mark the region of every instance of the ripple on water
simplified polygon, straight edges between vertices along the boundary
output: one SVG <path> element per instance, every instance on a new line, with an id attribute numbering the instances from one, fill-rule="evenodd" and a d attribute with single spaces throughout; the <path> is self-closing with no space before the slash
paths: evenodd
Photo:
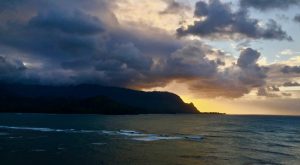
<path id="1" fill-rule="evenodd" d="M 106 145 L 106 143 L 97 142 L 95 143 L 90 143 L 93 145 L 98 145 L 99 146 Z"/>
<path id="2" fill-rule="evenodd" d="M 10 134 L 5 132 L 0 132 L 0 136 L 6 136 Z"/>
<path id="3" fill-rule="evenodd" d="M 30 151 L 34 152 L 46 152 L 46 150 L 42 149 L 34 149 Z"/>
<path id="4" fill-rule="evenodd" d="M 295 157 L 296 156 L 286 153 L 285 153 L 274 151 L 260 149 L 252 148 L 244 147 L 240 147 L 240 149 L 252 151 L 257 153 L 258 152 L 266 154 L 271 154 L 275 155 L 291 157 Z"/>

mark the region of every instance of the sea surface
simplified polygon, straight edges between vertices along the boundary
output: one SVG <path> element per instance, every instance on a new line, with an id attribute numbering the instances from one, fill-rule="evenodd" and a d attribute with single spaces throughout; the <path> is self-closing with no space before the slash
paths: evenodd
<path id="1" fill-rule="evenodd" d="M 242 116 L 220 115 L 144 115 L 122 116 L 80 115 L 23 114 L 0 114 L 0 165 L 7 165 L 99 165 L 103 164 L 112 165 L 142 165 L 146 164 L 153 165 L 216 165 L 222 165 L 227 164 L 231 165 L 270 164 L 277 164 L 300 165 L 300 117 L 274 116 Z"/>

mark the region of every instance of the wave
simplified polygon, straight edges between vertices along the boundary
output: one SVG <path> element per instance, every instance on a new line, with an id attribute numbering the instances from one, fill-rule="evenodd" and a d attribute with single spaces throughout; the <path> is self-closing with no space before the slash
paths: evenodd
<path id="1" fill-rule="evenodd" d="M 9 129 L 18 130 L 29 131 L 48 132 L 69 133 L 96 133 L 104 135 L 115 136 L 119 136 L 128 138 L 132 140 L 140 141 L 144 141 L 149 142 L 149 141 L 170 140 L 184 140 L 199 141 L 203 139 L 203 136 L 197 135 L 179 135 L 175 136 L 164 134 L 165 135 L 143 133 L 138 131 L 132 130 L 120 130 L 116 131 L 104 130 L 89 130 L 69 129 L 57 129 L 51 128 L 31 127 L 26 127 L 6 126 L 0 126 L 0 129 Z"/>
<path id="2" fill-rule="evenodd" d="M 118 135 L 130 137 L 131 140 L 141 141 L 145 141 L 147 142 L 151 141 L 168 140 L 184 140 L 199 141 L 203 139 L 203 136 L 197 135 L 184 135 L 174 136 L 170 135 L 148 134 L 132 130 L 121 130 L 119 131 L 103 131 L 101 132 L 106 134 L 113 135 Z"/>
<path id="3" fill-rule="evenodd" d="M 23 127 L 7 126 L 0 126 L 0 128 L 5 129 L 21 130 L 29 130 L 33 131 L 46 132 L 70 132 L 74 130 L 72 129 L 58 129 L 44 128 L 28 127 Z"/>
<path id="4" fill-rule="evenodd" d="M 132 140 L 143 141 L 151 141 L 166 140 L 176 140 L 183 139 L 183 137 L 171 136 L 164 136 L 154 135 L 150 135 L 148 136 L 142 137 L 132 138 Z"/>

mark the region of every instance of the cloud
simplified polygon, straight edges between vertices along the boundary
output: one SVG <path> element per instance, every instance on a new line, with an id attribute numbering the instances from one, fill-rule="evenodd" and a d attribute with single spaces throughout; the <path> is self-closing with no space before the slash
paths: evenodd
<path id="1" fill-rule="evenodd" d="M 182 3 L 178 2 L 174 0 L 166 0 L 167 6 L 164 10 L 159 13 L 162 14 L 184 14 L 185 12 L 190 10 L 190 7 Z"/>
<path id="2" fill-rule="evenodd" d="M 147 29 L 147 31 L 142 31 L 138 29 L 130 29 L 124 28 L 117 23 L 115 29 L 109 29 L 105 22 L 83 11 L 73 10 L 69 10 L 67 15 L 63 17 L 56 17 L 63 11 L 51 9 L 42 13 L 39 12 L 25 22 L 19 22 L 17 27 L 16 24 L 8 24 L 2 28 L 1 32 L 7 34 L 3 37 L 0 37 L 0 43 L 15 50 L 28 54 L 29 59 L 37 59 L 42 62 L 42 66 L 38 68 L 32 68 L 27 71 L 27 76 L 22 78 L 23 82 L 46 83 L 91 83 L 124 87 L 139 88 L 147 88 L 167 85 L 170 81 L 181 81 L 189 85 L 190 89 L 196 93 L 204 97 L 239 97 L 247 93 L 254 87 L 264 85 L 265 73 L 265 69 L 256 64 L 260 56 L 258 52 L 249 48 L 242 51 L 236 65 L 228 64 L 228 61 L 234 62 L 228 59 L 224 52 L 216 50 L 212 47 L 201 42 L 189 41 L 179 41 L 158 31 Z M 79 27 L 73 28 L 77 23 Z"/>
<path id="3" fill-rule="evenodd" d="M 97 17 L 84 13 L 79 10 L 76 10 L 70 13 L 56 10 L 49 10 L 51 11 L 47 11 L 39 12 L 38 15 L 30 19 L 29 24 L 30 28 L 35 28 L 42 29 L 50 31 L 55 31 L 55 30 L 70 34 L 76 34 L 91 35 L 103 32 L 104 30 L 103 24 Z"/>
<path id="4" fill-rule="evenodd" d="M 300 23 L 300 14 L 299 14 L 295 16 L 294 19 L 295 22 Z"/>
<path id="5" fill-rule="evenodd" d="M 177 29 L 177 34 L 180 36 L 193 35 L 201 37 L 212 38 L 217 39 L 232 38 L 236 39 L 237 38 L 264 39 L 268 39 L 285 40 L 291 41 L 292 39 L 286 32 L 282 30 L 281 26 L 274 20 L 271 19 L 262 26 L 260 20 L 250 18 L 247 10 L 241 10 L 234 12 L 231 8 L 231 3 L 223 3 L 219 0 L 209 0 L 208 3 L 201 1 L 197 2 L 195 12 L 194 14 L 196 18 L 200 18 L 202 20 L 194 21 L 193 25 L 189 25 L 186 27 L 181 27 Z"/>
<path id="6" fill-rule="evenodd" d="M 22 71 L 26 69 L 25 65 L 20 61 L 18 60 L 8 60 L 4 57 L 0 56 L 0 73 L 3 74 L 7 73 L 14 72 Z"/>
<path id="7" fill-rule="evenodd" d="M 283 50 L 279 53 L 282 55 L 290 56 L 295 54 L 299 52 L 294 52 L 294 51 L 290 49 L 286 49 L 284 50 Z"/>
<path id="8" fill-rule="evenodd" d="M 265 85 L 265 80 L 267 77 L 266 72 L 267 74 L 267 69 L 258 65 L 257 62 L 260 56 L 260 53 L 250 48 L 246 48 L 248 49 L 241 50 L 239 58 L 237 59 L 237 63 L 235 64 L 220 70 L 210 77 L 208 78 L 200 78 L 190 81 L 190 88 L 193 92 L 198 90 L 202 97 L 220 97 L 235 98 L 240 97 L 248 93 L 254 88 L 260 87 Z"/>
<path id="9" fill-rule="evenodd" d="M 272 97 L 281 97 L 279 95 L 272 93 L 268 92 L 265 88 L 261 87 L 263 88 L 259 88 L 257 92 L 257 96 Z"/>
<path id="10" fill-rule="evenodd" d="M 33 81 L 51 83 L 55 82 L 56 76 L 64 80 L 56 82 L 67 83 L 95 83 L 105 85 L 124 86 L 122 87 L 134 86 L 150 79 L 149 73 L 153 62 L 150 56 L 152 54 L 160 55 L 170 53 L 176 50 L 178 46 L 175 42 L 170 41 L 163 35 L 152 34 L 148 36 L 149 33 L 157 33 L 155 32 L 146 33 L 136 30 L 136 31 L 123 28 L 115 21 L 114 29 L 110 28 L 106 21 L 100 18 L 104 15 L 96 16 L 92 15 L 86 11 L 80 10 L 76 7 L 72 10 L 69 8 L 66 10 L 46 6 L 39 7 L 35 14 L 31 16 L 25 21 L 8 22 L 0 27 L 0 34 L 5 34 L 0 36 L 0 45 L 8 48 L 17 52 L 21 52 L 27 56 L 27 61 L 23 61 L 29 64 L 34 60 L 38 60 L 42 63 L 40 67 L 36 68 L 29 68 L 30 75 L 30 80 L 25 80 L 22 82 Z M 11 54 L 14 52 L 6 52 Z"/>
<path id="11" fill-rule="evenodd" d="M 241 53 L 237 59 L 226 52 L 217 49 L 200 41 L 179 38 L 157 27 L 149 26 L 139 22 L 120 19 L 115 13 L 122 15 L 117 1 L 96 1 L 92 0 L 82 1 L 77 0 L 71 1 L 60 1 L 30 0 L 25 2 L 16 0 L 11 7 L 19 11 L 14 13 L 6 9 L 0 17 L 0 75 L 0 81 L 13 82 L 47 84 L 75 84 L 86 83 L 142 89 L 147 89 L 155 87 L 163 87 L 172 82 L 182 83 L 188 86 L 190 92 L 202 97 L 212 98 L 219 97 L 237 98 L 249 93 L 253 89 L 265 87 L 268 79 L 268 68 L 258 65 L 261 54 L 256 50 L 248 48 L 239 49 Z M 207 36 L 215 35 L 232 36 L 238 35 L 258 38 L 258 31 L 266 38 L 276 38 L 278 29 L 271 29 L 258 27 L 258 20 L 250 19 L 245 12 L 233 12 L 228 4 L 216 0 L 209 3 L 197 3 L 196 15 L 209 17 L 205 27 L 211 26 L 211 29 L 205 29 Z M 224 18 L 220 19 L 215 16 L 219 12 L 224 13 Z M 155 14 L 165 18 L 167 14 L 162 16 L 159 9 Z M 167 1 L 171 4 L 170 10 L 176 1 Z M 253 30 L 248 31 L 248 26 Z M 202 6 L 206 10 L 200 10 Z"/>
<path id="12" fill-rule="evenodd" d="M 20 78 L 20 77 L 24 76 L 24 72 L 25 72 L 27 68 L 26 67 L 22 62 L 22 61 L 15 59 L 8 59 L 2 56 L 0 56 L 0 81 L 3 82 L 14 82 L 19 80 Z"/>
<path id="13" fill-rule="evenodd" d="M 209 46 L 205 45 L 201 43 L 197 44 L 196 43 L 192 43 L 187 45 L 182 48 L 175 51 L 170 57 L 167 61 L 167 66 L 166 70 L 168 70 L 167 73 L 170 73 L 175 76 L 184 77 L 191 77 L 189 78 L 198 77 L 209 77 L 217 72 L 218 65 L 220 64 L 220 60 L 212 60 L 208 59 L 208 54 L 212 54 L 214 53 Z M 217 56 L 222 56 L 222 54 L 217 53 Z"/>
<path id="14" fill-rule="evenodd" d="M 300 3 L 300 1 L 298 0 L 240 0 L 240 5 L 243 7 L 251 7 L 260 10 L 264 11 L 265 10 L 278 9 L 282 10 L 286 9 L 291 6 L 295 5 L 299 5 Z"/>
<path id="15" fill-rule="evenodd" d="M 270 98 L 279 98 L 277 97 L 287 98 L 292 96 L 292 93 L 282 92 L 281 92 L 280 88 L 276 87 L 278 86 L 273 85 L 273 86 L 262 87 L 258 88 L 256 95 L 259 96 Z"/>
<path id="16" fill-rule="evenodd" d="M 285 87 L 291 87 L 300 86 L 300 83 L 296 82 L 288 81 L 290 82 L 286 82 L 282 85 Z"/>
<path id="17" fill-rule="evenodd" d="M 274 86 L 270 86 L 269 85 L 268 90 L 278 92 L 280 91 L 280 88 L 276 87 L 278 86 L 272 85 Z"/>
<path id="18" fill-rule="evenodd" d="M 257 51 L 250 48 L 248 48 L 240 52 L 242 53 L 240 55 L 240 56 L 237 61 L 237 64 L 242 71 L 241 75 L 239 77 L 240 81 L 244 82 L 245 84 L 249 84 L 253 86 L 260 86 L 264 84 L 265 83 L 264 80 L 267 76 L 266 74 L 267 70 L 267 68 L 261 67 L 257 64 L 257 62 L 261 54 Z"/>
<path id="19" fill-rule="evenodd" d="M 255 50 L 251 49 L 248 48 L 241 52 L 241 54 L 237 62 L 238 63 L 236 64 L 242 68 L 246 68 L 250 66 L 256 65 L 257 62 L 261 54 Z"/>
<path id="20" fill-rule="evenodd" d="M 300 73 L 300 66 L 285 66 L 281 69 L 282 73 L 288 74 L 291 73 L 298 73 L 296 74 Z"/>

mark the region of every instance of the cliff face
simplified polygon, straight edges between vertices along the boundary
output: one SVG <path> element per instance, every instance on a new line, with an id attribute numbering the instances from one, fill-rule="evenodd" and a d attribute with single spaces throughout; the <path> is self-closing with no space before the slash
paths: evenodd
<path id="1" fill-rule="evenodd" d="M 0 105 L 1 109 L 0 112 L 24 112 L 47 113 L 82 113 L 105 114 L 163 114 L 186 113 L 200 113 L 192 104 L 187 104 L 182 101 L 180 97 L 172 93 L 166 92 L 146 92 L 114 87 L 106 87 L 95 85 L 62 86 L 51 86 L 29 85 L 21 85 L 17 84 L 13 85 L 2 84 L 0 87 Z"/>

